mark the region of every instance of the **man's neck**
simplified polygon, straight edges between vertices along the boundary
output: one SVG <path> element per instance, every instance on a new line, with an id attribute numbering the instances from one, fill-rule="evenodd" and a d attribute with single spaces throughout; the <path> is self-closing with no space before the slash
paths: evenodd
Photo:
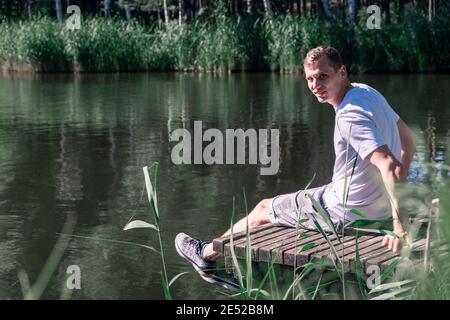
<path id="1" fill-rule="evenodd" d="M 346 84 L 343 86 L 338 96 L 338 97 L 334 103 L 332 103 L 332 105 L 334 108 L 335 109 L 338 107 L 343 100 L 347 92 L 353 88 L 353 87 L 350 82 L 350 81 L 347 80 Z"/>

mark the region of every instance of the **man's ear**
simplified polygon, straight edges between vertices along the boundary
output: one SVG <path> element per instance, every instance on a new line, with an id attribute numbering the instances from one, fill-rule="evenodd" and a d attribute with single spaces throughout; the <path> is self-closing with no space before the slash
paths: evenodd
<path id="1" fill-rule="evenodd" d="M 348 77 L 347 72 L 346 66 L 344 65 L 342 65 L 340 69 L 340 73 L 342 77 Z"/>

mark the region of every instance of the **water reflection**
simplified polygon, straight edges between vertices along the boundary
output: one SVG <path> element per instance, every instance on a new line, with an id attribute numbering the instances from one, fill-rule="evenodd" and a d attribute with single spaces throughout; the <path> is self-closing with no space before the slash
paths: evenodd
<path id="1" fill-rule="evenodd" d="M 301 188 L 316 174 L 313 187 L 328 182 L 332 173 L 334 112 L 331 107 L 318 104 L 308 92 L 303 79 L 294 75 L 262 74 L 239 74 L 231 76 L 219 76 L 203 74 L 100 74 L 96 75 L 11 75 L 0 79 L 0 231 L 0 299 L 21 299 L 21 291 L 17 279 L 17 268 L 24 267 L 32 282 L 36 279 L 55 243 L 68 214 L 76 214 L 77 220 L 74 233 L 91 237 L 121 240 L 157 245 L 156 235 L 146 230 L 121 231 L 130 217 L 148 219 L 149 211 L 143 192 L 142 167 L 156 161 L 160 162 L 158 193 L 169 275 L 191 270 L 176 254 L 172 243 L 175 235 L 181 230 L 203 238 L 212 238 L 222 233 L 229 225 L 233 196 L 237 196 L 237 208 L 241 216 L 244 211 L 243 188 L 251 207 L 261 199 Z M 43 298 L 59 298 L 63 295 L 67 266 L 77 264 L 81 269 L 81 290 L 74 291 L 72 297 L 79 299 L 161 299 L 160 260 L 155 254 L 140 248 L 90 240 L 72 239 Z M 450 105 L 445 93 L 450 83 L 450 77 L 444 75 L 406 76 L 363 76 L 351 80 L 371 84 L 384 94 L 390 103 L 413 129 L 418 137 L 418 147 L 411 170 L 409 181 L 429 183 L 431 179 L 449 176 L 443 165 L 449 163 L 450 131 Z M 193 123 L 200 119 L 206 128 L 216 128 L 223 132 L 229 128 L 280 129 L 280 162 L 279 174 L 272 176 L 260 176 L 260 165 L 173 165 L 169 158 L 174 143 L 169 142 L 170 133 L 177 128 L 193 129 Z M 205 284 L 193 273 L 180 279 L 173 289 L 175 298 L 223 298 L 216 288 Z M 434 166 L 422 166 L 430 161 Z"/>

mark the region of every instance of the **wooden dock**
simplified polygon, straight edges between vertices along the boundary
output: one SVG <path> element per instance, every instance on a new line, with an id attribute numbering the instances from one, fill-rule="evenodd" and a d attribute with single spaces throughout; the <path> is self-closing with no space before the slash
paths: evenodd
<path id="1" fill-rule="evenodd" d="M 320 233 L 315 231 L 297 230 L 292 228 L 278 227 L 268 224 L 250 230 L 252 261 L 257 262 L 270 262 L 291 267 L 303 265 L 309 261 L 323 261 L 331 266 L 335 257 L 326 239 Z M 401 258 L 386 247 L 382 247 L 383 236 L 376 234 L 359 235 L 357 240 L 355 234 L 340 235 L 338 240 L 334 234 L 326 234 L 344 265 L 345 270 L 350 273 L 356 273 L 356 241 L 358 241 L 359 257 L 363 273 L 368 267 L 374 265 L 379 267 L 381 272 L 394 263 Z M 222 253 L 225 257 L 225 263 L 229 270 L 231 261 L 230 236 L 214 239 L 213 244 L 214 250 Z M 246 232 L 234 233 L 233 239 L 236 256 L 245 260 L 246 255 Z M 426 243 L 424 238 L 414 242 L 410 248 L 410 255 L 415 257 L 414 264 L 422 262 Z"/>

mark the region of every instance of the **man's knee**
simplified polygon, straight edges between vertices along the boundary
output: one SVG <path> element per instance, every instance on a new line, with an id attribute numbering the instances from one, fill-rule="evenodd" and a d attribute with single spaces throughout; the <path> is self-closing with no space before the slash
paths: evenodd
<path id="1" fill-rule="evenodd" d="M 251 224 L 253 228 L 254 227 L 271 222 L 269 216 L 268 212 L 270 204 L 272 199 L 265 199 L 261 201 L 260 201 L 256 207 L 256 209 L 251 220 Z"/>
<path id="2" fill-rule="evenodd" d="M 264 212 L 268 211 L 268 209 L 270 205 L 272 199 L 265 199 L 259 202 L 258 206 L 260 210 L 260 211 L 264 211 Z"/>

